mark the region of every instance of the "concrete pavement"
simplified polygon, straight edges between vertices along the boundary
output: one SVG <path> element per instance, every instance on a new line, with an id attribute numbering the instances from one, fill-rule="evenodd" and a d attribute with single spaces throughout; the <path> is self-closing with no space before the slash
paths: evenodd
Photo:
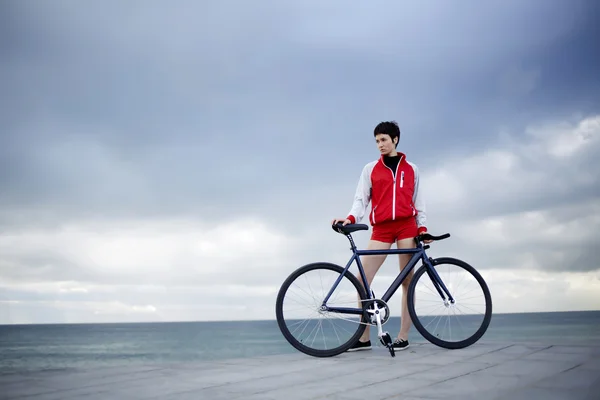
<path id="1" fill-rule="evenodd" d="M 561 345 L 526 343 L 488 343 L 482 342 L 462 350 L 445 350 L 429 344 L 411 344 L 410 348 L 391 357 L 386 349 L 380 346 L 368 351 L 348 353 L 328 359 L 313 358 L 300 353 L 265 357 L 186 364 L 170 364 L 132 367 L 56 370 L 30 373 L 0 375 L 0 399 L 30 399 L 35 400 L 66 399 L 167 399 L 172 400 L 195 399 L 286 399 L 440 399 L 545 399 L 600 399 L 600 342 L 583 345 Z"/>

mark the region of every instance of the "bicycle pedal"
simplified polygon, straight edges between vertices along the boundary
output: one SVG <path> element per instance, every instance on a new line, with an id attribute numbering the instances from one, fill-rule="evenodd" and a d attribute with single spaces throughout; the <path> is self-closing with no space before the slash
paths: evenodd
<path id="1" fill-rule="evenodd" d="M 388 348 L 392 357 L 395 357 L 395 350 L 392 345 L 389 345 Z"/>
<path id="2" fill-rule="evenodd" d="M 392 345 L 392 341 L 391 337 L 388 332 L 384 332 L 379 339 L 383 346 L 389 347 Z"/>

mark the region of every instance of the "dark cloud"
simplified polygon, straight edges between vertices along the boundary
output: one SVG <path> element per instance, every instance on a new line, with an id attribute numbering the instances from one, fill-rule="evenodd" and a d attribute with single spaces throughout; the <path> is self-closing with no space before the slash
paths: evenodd
<path id="1" fill-rule="evenodd" d="M 527 129 L 540 121 L 550 121 L 537 132 L 555 137 L 554 127 L 561 121 L 577 122 L 600 113 L 600 61 L 596 45 L 598 5 L 590 1 L 536 2 L 468 2 L 459 7 L 432 1 L 411 5 L 308 1 L 292 4 L 224 2 L 207 7 L 196 2 L 158 3 L 88 2 L 84 7 L 68 2 L 3 2 L 0 9 L 0 201 L 0 276 L 16 284 L 70 281 L 85 283 L 156 283 L 157 279 L 174 288 L 185 283 L 203 284 L 210 269 L 196 271 L 190 264 L 195 254 L 185 253 L 149 270 L 140 278 L 145 258 L 109 270 L 82 256 L 88 248 L 65 250 L 71 243 L 58 242 L 55 248 L 42 244 L 66 225 L 95 230 L 97 220 L 112 224 L 108 232 L 120 232 L 122 221 L 162 221 L 174 218 L 201 222 L 200 231 L 246 217 L 269 224 L 259 235 L 285 235 L 284 261 L 264 263 L 250 250 L 247 263 L 257 267 L 250 273 L 237 260 L 215 260 L 223 269 L 210 273 L 215 282 L 254 285 L 276 281 L 300 263 L 313 258 L 346 261 L 346 243 L 326 226 L 329 219 L 347 214 L 362 166 L 377 157 L 371 130 L 379 120 L 397 119 L 402 129 L 401 147 L 423 172 L 432 228 L 457 230 L 457 238 L 465 238 L 456 221 L 474 224 L 487 218 L 516 218 L 524 212 L 541 212 L 549 221 L 546 228 L 570 224 L 581 228 L 581 212 L 597 213 L 590 205 L 599 195 L 597 140 L 572 156 L 554 155 L 536 145 L 549 142 L 557 152 L 571 145 L 528 134 Z M 556 255 L 557 238 L 539 241 L 534 251 L 526 243 L 477 252 L 482 268 L 515 264 L 522 254 L 535 253 L 535 268 L 557 271 L 565 264 L 570 271 L 594 271 L 594 237 L 569 245 L 572 263 Z M 112 294 L 61 294 L 66 301 L 105 300 Z M 125 303 L 138 304 L 122 291 L 119 298 Z M 164 234 L 166 243 L 185 239 Z M 77 231 L 91 242 L 99 238 Z M 241 252 L 233 239 L 231 253 Z M 520 226 L 513 221 L 508 230 L 517 231 Z M 481 254 L 495 254 L 493 262 Z"/>

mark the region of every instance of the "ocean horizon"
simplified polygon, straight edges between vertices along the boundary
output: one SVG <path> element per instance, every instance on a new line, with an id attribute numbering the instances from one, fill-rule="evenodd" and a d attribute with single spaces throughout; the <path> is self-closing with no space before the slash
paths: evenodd
<path id="1" fill-rule="evenodd" d="M 115 321 L 93 322 L 50 322 L 28 323 L 0 323 L 0 327 L 7 326 L 30 326 L 53 325 L 84 325 L 129 324 L 151 324 L 174 323 L 196 323 L 231 322 L 276 322 L 276 318 L 269 318 L 265 319 L 243 319 L 221 320 L 165 320 L 143 321 Z M 492 313 L 494 316 L 509 315 L 556 314 L 585 313 L 600 313 L 600 310 L 570 310 L 568 311 L 536 311 L 514 312 L 505 312 L 501 313 L 497 312 Z M 398 317 L 390 317 L 393 318 L 400 318 Z"/>
<path id="2" fill-rule="evenodd" d="M 66 323 L 10 324 L 0 325 L 0 374 L 53 369 L 107 367 L 116 366 L 198 362 L 297 353 L 296 349 L 287 343 L 274 319 L 259 320 L 140 322 Z M 497 313 L 493 315 L 489 328 L 479 343 L 502 342 L 529 342 L 553 344 L 578 344 L 600 339 L 600 310 L 584 311 Z M 394 337 L 400 328 L 400 317 L 391 317 L 384 327 Z M 412 326 L 409 339 L 413 343 L 427 343 Z M 371 329 L 371 336 L 377 345 L 376 329 Z"/>

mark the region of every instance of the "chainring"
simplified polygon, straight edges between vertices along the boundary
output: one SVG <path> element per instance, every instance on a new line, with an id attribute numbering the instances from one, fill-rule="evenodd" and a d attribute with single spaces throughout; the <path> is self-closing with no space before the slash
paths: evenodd
<path id="1" fill-rule="evenodd" d="M 373 299 L 366 302 L 365 307 L 365 313 L 370 322 L 371 325 L 377 325 L 376 314 L 369 312 L 369 310 L 374 310 L 373 304 L 377 304 L 377 307 L 380 314 L 381 320 L 382 325 L 388 321 L 390 317 L 390 311 L 387 303 L 380 299 Z"/>

